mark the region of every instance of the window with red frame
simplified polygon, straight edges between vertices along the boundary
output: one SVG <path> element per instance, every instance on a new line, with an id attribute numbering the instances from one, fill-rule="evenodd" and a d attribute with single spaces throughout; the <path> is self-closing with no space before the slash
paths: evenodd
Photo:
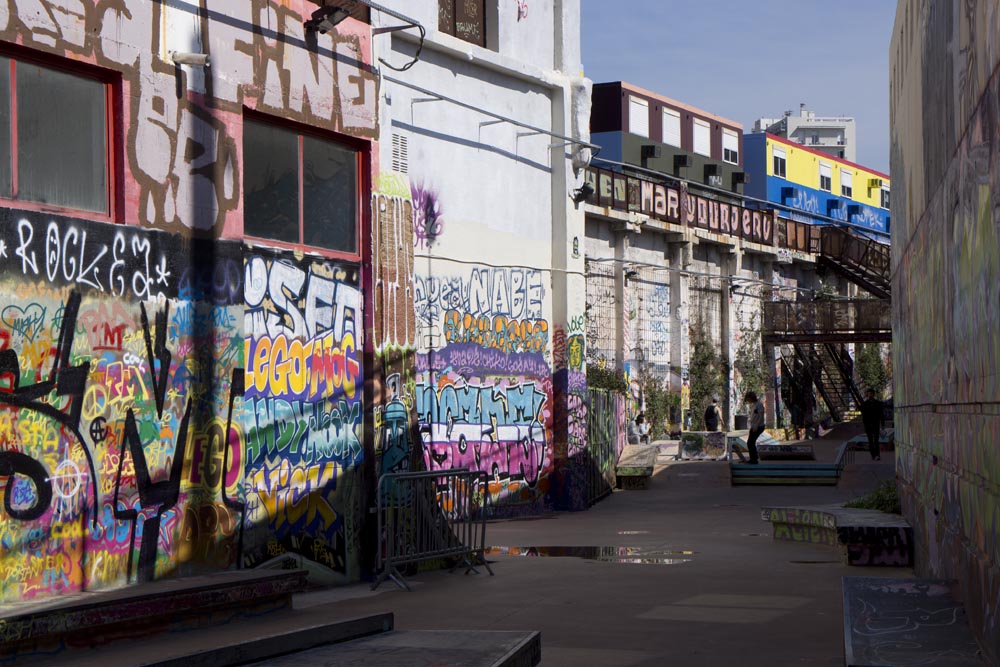
<path id="1" fill-rule="evenodd" d="M 108 111 L 112 84 L 77 72 L 59 69 L 16 58 L 0 56 L 0 154 L 7 158 L 0 160 L 0 198 L 60 208 L 111 215 L 109 165 L 109 128 Z"/>
<path id="2" fill-rule="evenodd" d="M 246 236 L 311 247 L 354 256 L 359 254 L 358 236 L 359 222 L 359 172 L 360 152 L 351 146 L 325 137 L 304 133 L 288 127 L 248 117 L 244 123 L 244 232 Z"/>

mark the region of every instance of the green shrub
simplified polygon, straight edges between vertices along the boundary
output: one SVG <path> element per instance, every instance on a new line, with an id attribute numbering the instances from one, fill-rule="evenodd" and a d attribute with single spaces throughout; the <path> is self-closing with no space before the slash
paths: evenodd
<path id="1" fill-rule="evenodd" d="M 622 394 L 628 394 L 628 384 L 624 374 L 613 368 L 604 367 L 596 364 L 587 364 L 587 381 L 588 387 L 608 390 Z"/>
<path id="2" fill-rule="evenodd" d="M 860 498 L 845 504 L 844 506 L 850 508 L 878 510 L 884 512 L 896 514 L 901 514 L 901 507 L 896 482 L 892 480 L 881 484 L 872 492 Z"/>

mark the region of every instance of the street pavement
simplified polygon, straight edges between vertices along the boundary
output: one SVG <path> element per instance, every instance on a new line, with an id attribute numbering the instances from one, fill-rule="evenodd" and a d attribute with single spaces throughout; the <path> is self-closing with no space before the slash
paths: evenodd
<path id="1" fill-rule="evenodd" d="M 843 665 L 842 576 L 912 577 L 911 570 L 847 567 L 838 550 L 826 546 L 772 541 L 769 524 L 760 519 L 761 506 L 814 505 L 844 502 L 861 495 L 895 474 L 893 458 L 884 454 L 882 463 L 867 463 L 868 454 L 859 454 L 837 487 L 730 487 L 725 462 L 676 462 L 662 455 L 648 490 L 617 491 L 586 512 L 553 514 L 530 519 L 492 522 L 487 527 L 487 543 L 496 547 L 489 556 L 495 576 L 434 571 L 407 578 L 414 592 L 400 591 L 389 581 L 373 594 L 365 585 L 300 594 L 295 607 L 334 603 L 341 612 L 360 614 L 393 611 L 398 630 L 539 630 L 542 635 L 542 666 L 658 667 L 665 665 Z M 815 443 L 820 461 L 855 431 L 849 426 Z"/>

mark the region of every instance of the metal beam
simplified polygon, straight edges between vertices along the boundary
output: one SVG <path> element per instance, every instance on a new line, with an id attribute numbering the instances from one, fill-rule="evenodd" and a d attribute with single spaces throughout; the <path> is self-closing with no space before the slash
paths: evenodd
<path id="1" fill-rule="evenodd" d="M 765 343 L 776 344 L 782 344 L 857 343 L 892 342 L 892 331 L 874 331 L 872 332 L 826 332 L 812 333 L 792 332 L 782 333 L 784 332 L 765 333 L 761 337 Z"/>

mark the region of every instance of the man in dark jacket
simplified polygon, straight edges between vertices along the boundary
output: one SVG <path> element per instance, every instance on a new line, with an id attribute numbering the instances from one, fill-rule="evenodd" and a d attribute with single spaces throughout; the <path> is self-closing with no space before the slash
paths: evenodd
<path id="1" fill-rule="evenodd" d="M 873 461 L 880 460 L 880 450 L 879 439 L 883 415 L 883 403 L 876 399 L 874 390 L 869 389 L 867 392 L 867 400 L 864 401 L 861 407 L 861 415 L 869 445 L 869 450 Z"/>

